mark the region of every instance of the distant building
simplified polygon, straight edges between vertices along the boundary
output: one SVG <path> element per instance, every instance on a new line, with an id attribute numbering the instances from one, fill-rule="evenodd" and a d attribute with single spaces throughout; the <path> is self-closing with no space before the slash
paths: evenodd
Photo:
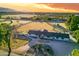
<path id="1" fill-rule="evenodd" d="M 67 21 L 67 19 L 53 19 L 50 21 L 57 23 L 62 23 Z"/>

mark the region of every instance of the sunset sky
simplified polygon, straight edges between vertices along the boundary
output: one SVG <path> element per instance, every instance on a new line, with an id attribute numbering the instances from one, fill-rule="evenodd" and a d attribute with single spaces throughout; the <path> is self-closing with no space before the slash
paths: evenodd
<path id="1" fill-rule="evenodd" d="M 70 4 L 66 3 L 67 4 L 62 3 L 64 4 L 58 3 L 41 3 L 43 4 L 39 3 L 0 3 L 0 7 L 9 8 L 17 11 L 30 12 L 79 12 L 79 4 L 72 4 L 74 3 Z"/>

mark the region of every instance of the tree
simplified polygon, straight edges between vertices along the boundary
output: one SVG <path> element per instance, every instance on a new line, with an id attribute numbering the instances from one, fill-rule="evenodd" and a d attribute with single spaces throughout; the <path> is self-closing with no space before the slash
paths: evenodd
<path id="1" fill-rule="evenodd" d="M 9 51 L 8 49 L 8 56 L 10 56 L 11 52 L 10 40 L 11 38 L 12 30 L 12 26 L 10 26 L 11 22 L 10 24 L 5 23 L 1 23 L 0 26 L 0 47 L 4 41 L 8 47 Z"/>
<path id="2" fill-rule="evenodd" d="M 1 20 L 1 16 L 0 14 L 0 18 Z"/>
<path id="3" fill-rule="evenodd" d="M 72 18 L 70 26 L 71 26 L 71 29 L 69 29 L 73 31 L 78 29 L 79 17 L 79 16 L 76 16 Z"/>
<path id="4" fill-rule="evenodd" d="M 66 24 L 69 25 L 70 25 L 70 23 L 72 18 L 73 17 L 69 16 L 67 21 Z"/>
<path id="5" fill-rule="evenodd" d="M 48 18 L 49 21 L 53 20 L 51 19 L 53 18 Z"/>
<path id="6" fill-rule="evenodd" d="M 79 16 L 75 16 L 74 15 L 70 16 L 66 23 L 69 29 L 69 30 L 74 31 L 78 29 L 79 20 Z"/>
<path id="7" fill-rule="evenodd" d="M 49 16 L 46 15 L 42 16 L 42 19 L 45 21 L 49 20 L 48 19 L 48 17 Z"/>
<path id="8" fill-rule="evenodd" d="M 32 20 L 40 20 L 40 16 L 34 16 L 33 18 L 32 16 Z"/>
<path id="9" fill-rule="evenodd" d="M 73 36 L 77 41 L 79 44 L 79 30 L 75 30 L 77 31 L 74 31 L 72 35 L 73 35 Z"/>
<path id="10" fill-rule="evenodd" d="M 79 56 L 79 50 L 77 49 L 73 49 L 71 53 L 71 56 Z"/>

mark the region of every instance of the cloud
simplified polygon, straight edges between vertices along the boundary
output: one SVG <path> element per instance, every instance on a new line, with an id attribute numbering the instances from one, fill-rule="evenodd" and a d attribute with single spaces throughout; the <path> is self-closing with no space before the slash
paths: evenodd
<path id="1" fill-rule="evenodd" d="M 44 10 L 43 9 L 49 10 L 50 13 L 51 11 L 54 12 L 79 12 L 79 11 L 70 9 L 61 8 L 55 7 L 51 7 L 45 4 L 36 4 L 32 7 L 35 8 Z"/>
<path id="2" fill-rule="evenodd" d="M 37 4 L 37 3 L 28 3 L 28 4 L 27 3 L 12 3 L 12 4 L 11 3 L 4 3 L 4 4 L 0 4 L 0 7 L 7 7 L 8 8 L 14 9 L 19 11 L 23 11 L 23 12 L 79 12 L 78 10 L 76 10 L 75 9 L 73 10 L 73 9 L 66 9 L 66 8 L 64 8 L 64 5 L 63 8 L 60 8 L 60 7 L 59 8 L 57 4 Z M 60 6 L 61 4 L 59 4 Z M 52 7 L 50 5 L 52 5 Z M 57 7 L 55 7 L 56 5 Z M 67 6 L 68 6 L 68 5 Z M 69 8 L 69 7 L 68 8 Z"/>

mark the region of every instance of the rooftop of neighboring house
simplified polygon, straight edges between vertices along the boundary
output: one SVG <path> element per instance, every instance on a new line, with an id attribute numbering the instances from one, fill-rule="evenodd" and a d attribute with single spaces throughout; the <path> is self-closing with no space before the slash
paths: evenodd
<path id="1" fill-rule="evenodd" d="M 61 33 L 53 32 L 49 32 L 46 30 L 42 31 L 38 30 L 31 30 L 27 33 L 30 34 L 40 35 L 38 36 L 43 35 L 49 37 L 53 36 L 51 37 L 58 37 L 56 38 L 60 37 L 65 38 L 69 38 L 69 34 Z"/>

